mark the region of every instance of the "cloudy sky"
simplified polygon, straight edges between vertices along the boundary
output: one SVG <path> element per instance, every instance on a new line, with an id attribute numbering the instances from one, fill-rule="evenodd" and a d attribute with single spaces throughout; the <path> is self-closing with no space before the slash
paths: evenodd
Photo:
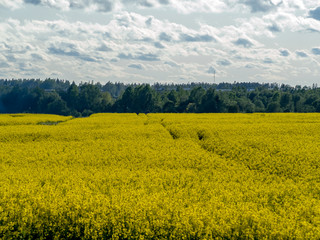
<path id="1" fill-rule="evenodd" d="M 320 0 L 0 0 L 0 78 L 58 78 L 79 82 L 92 80 L 103 83 L 110 81 L 149 83 L 160 82 L 176 83 L 197 82 L 213 82 L 215 72 L 217 82 L 246 82 L 283 83 L 293 85 L 311 85 L 320 81 Z"/>

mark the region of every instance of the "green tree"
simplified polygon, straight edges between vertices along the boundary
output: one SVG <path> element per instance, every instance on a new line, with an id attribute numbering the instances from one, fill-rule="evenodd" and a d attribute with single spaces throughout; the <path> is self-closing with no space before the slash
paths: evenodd
<path id="1" fill-rule="evenodd" d="M 188 112 L 198 112 L 200 110 L 199 107 L 201 105 L 201 101 L 206 92 L 201 86 L 197 87 L 196 87 L 191 90 L 188 101 L 189 101 L 188 107 Z"/>
<path id="2" fill-rule="evenodd" d="M 133 108 L 134 112 L 139 113 L 149 113 L 153 111 L 155 105 L 154 90 L 151 89 L 150 85 L 146 84 L 148 85 L 143 85 L 139 86 L 134 89 L 134 104 Z"/>
<path id="3" fill-rule="evenodd" d="M 79 106 L 79 89 L 77 85 L 73 82 L 67 90 L 66 96 L 66 100 L 68 107 L 72 110 L 74 110 L 78 108 Z"/>
<path id="4" fill-rule="evenodd" d="M 108 92 L 102 92 L 101 95 L 101 107 L 100 111 L 103 112 L 107 112 L 111 111 L 112 106 L 113 102 L 113 100 L 111 94 Z"/>
<path id="5" fill-rule="evenodd" d="M 280 104 L 277 102 L 270 102 L 272 103 L 268 104 L 267 108 L 267 112 L 281 112 Z"/>
<path id="6" fill-rule="evenodd" d="M 201 105 L 200 110 L 201 112 L 212 113 L 216 113 L 221 111 L 221 106 L 222 102 L 218 94 L 215 93 L 215 89 L 211 88 L 206 91 L 201 100 Z"/>
<path id="7" fill-rule="evenodd" d="M 265 110 L 265 106 L 261 100 L 259 99 L 257 99 L 253 102 L 255 106 L 254 110 L 255 109 L 254 111 L 257 112 L 264 112 Z"/>
<path id="8" fill-rule="evenodd" d="M 130 85 L 124 92 L 121 97 L 117 100 L 113 107 L 114 111 L 119 112 L 125 113 L 134 111 L 133 110 L 134 96 L 134 90 Z"/>
<path id="9" fill-rule="evenodd" d="M 65 101 L 63 100 L 62 99 L 58 93 L 54 92 L 51 92 L 47 93 L 43 93 L 38 102 L 38 112 L 43 113 L 57 114 L 62 115 L 66 115 L 70 112 Z"/>
<path id="10" fill-rule="evenodd" d="M 96 86 L 91 84 L 85 84 L 80 86 L 79 101 L 79 107 L 77 108 L 79 112 L 83 112 L 85 110 L 89 110 L 94 112 L 98 112 L 101 108 L 101 93 L 100 89 Z"/>

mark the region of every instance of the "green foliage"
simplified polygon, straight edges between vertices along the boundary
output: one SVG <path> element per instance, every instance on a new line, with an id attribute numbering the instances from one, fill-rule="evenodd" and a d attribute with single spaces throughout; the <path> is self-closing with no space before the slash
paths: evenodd
<path id="1" fill-rule="evenodd" d="M 297 86 L 294 88 L 287 85 L 248 83 L 230 83 L 210 84 L 206 83 L 174 84 L 164 84 L 156 83 L 152 85 L 144 84 L 140 85 L 136 84 L 127 85 L 120 83 L 113 83 L 109 82 L 104 85 L 97 83 L 82 83 L 78 85 L 67 81 L 48 79 L 43 81 L 37 80 L 0 80 L 0 113 L 45 113 L 65 115 L 71 115 L 76 117 L 85 116 L 100 112 L 139 113 L 153 113 L 157 112 L 172 113 L 243 113 L 266 112 L 320 112 L 320 89 Z"/>

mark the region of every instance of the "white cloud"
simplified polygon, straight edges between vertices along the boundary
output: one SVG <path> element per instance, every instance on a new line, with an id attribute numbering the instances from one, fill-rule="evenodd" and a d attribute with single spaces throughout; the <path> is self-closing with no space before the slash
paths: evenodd
<path id="1" fill-rule="evenodd" d="M 34 5 L 50 7 L 66 11 L 76 9 L 83 9 L 87 11 L 107 12 L 123 10 L 124 11 L 133 6 L 137 7 L 159 9 L 174 9 L 178 12 L 184 14 L 197 13 L 201 12 L 206 13 L 241 12 L 258 12 L 267 13 L 271 11 L 278 12 L 296 12 L 297 10 L 312 11 L 319 6 L 318 0 L 196 0 L 194 1 L 186 0 L 111 0 L 0 0 L 0 7 L 4 8 L 15 9 L 28 5 Z"/>
<path id="2" fill-rule="evenodd" d="M 197 1 L 177 0 L 166 1 L 154 0 L 142 1 L 60 0 L 39 0 L 11 1 L 0 0 L 0 6 L 10 8 L 24 7 L 28 4 L 35 4 L 64 10 L 79 9 L 94 11 L 113 12 L 106 24 L 82 21 L 54 20 L 25 20 L 7 19 L 0 22 L 0 33 L 3 37 L 0 41 L 0 59 L 5 62 L 0 65 L 1 73 L 10 78 L 31 74 L 47 77 L 54 73 L 57 77 L 80 81 L 90 79 L 127 81 L 132 75 L 135 80 L 139 78 L 148 81 L 157 81 L 170 78 L 180 82 L 179 78 L 191 81 L 210 80 L 209 67 L 215 68 L 220 79 L 227 81 L 235 78 L 239 72 L 246 76 L 262 76 L 271 77 L 285 71 L 289 80 L 294 65 L 308 59 L 310 62 L 318 57 L 318 46 L 302 46 L 297 50 L 284 45 L 269 44 L 277 41 L 278 35 L 284 35 L 288 32 L 320 31 L 320 21 L 308 16 L 310 10 L 318 7 L 315 1 L 308 2 L 300 0 L 289 1 L 269 0 L 250 1 L 222 0 Z M 211 12 L 218 13 L 236 11 L 242 17 L 234 19 L 226 25 L 218 26 L 214 21 L 191 28 L 186 24 L 178 24 L 154 16 L 125 11 L 127 5 L 131 5 L 131 9 L 135 7 L 150 8 L 175 8 L 181 14 Z M 309 57 L 303 57 L 304 52 Z M 312 68 L 319 67 L 317 63 Z"/>
<path id="3" fill-rule="evenodd" d="M 228 2 L 219 0 L 200 0 L 196 1 L 178 0 L 172 0 L 171 3 L 171 7 L 172 7 L 178 10 L 179 12 L 187 14 L 193 12 L 208 12 L 217 13 L 225 11 L 228 11 Z"/>
<path id="4" fill-rule="evenodd" d="M 21 8 L 23 4 L 23 1 L 21 0 L 0 0 L 0 8 L 5 8 L 14 9 Z"/>
<path id="5" fill-rule="evenodd" d="M 130 68 L 133 68 L 139 70 L 143 70 L 145 68 L 142 64 L 138 63 L 134 64 L 136 63 L 134 63 L 127 66 Z"/>
<path id="6" fill-rule="evenodd" d="M 316 31 L 320 31 L 320 21 L 310 18 L 303 17 L 290 12 L 282 12 L 281 11 L 265 15 L 260 19 L 255 17 L 246 22 L 242 18 L 242 29 L 247 29 L 248 34 L 263 35 L 271 37 L 274 37 L 274 32 L 277 32 L 277 28 L 279 32 L 291 31 L 289 32 L 309 31 L 311 30 Z"/>

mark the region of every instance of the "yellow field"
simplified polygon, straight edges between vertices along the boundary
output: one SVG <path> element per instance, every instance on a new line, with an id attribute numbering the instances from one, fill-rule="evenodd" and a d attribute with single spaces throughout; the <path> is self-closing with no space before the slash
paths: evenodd
<path id="1" fill-rule="evenodd" d="M 88 118 L 73 119 L 69 117 L 19 114 L 15 115 L 0 115 L 0 239 L 180 239 L 320 239 L 320 114 L 101 114 L 95 114 Z"/>

